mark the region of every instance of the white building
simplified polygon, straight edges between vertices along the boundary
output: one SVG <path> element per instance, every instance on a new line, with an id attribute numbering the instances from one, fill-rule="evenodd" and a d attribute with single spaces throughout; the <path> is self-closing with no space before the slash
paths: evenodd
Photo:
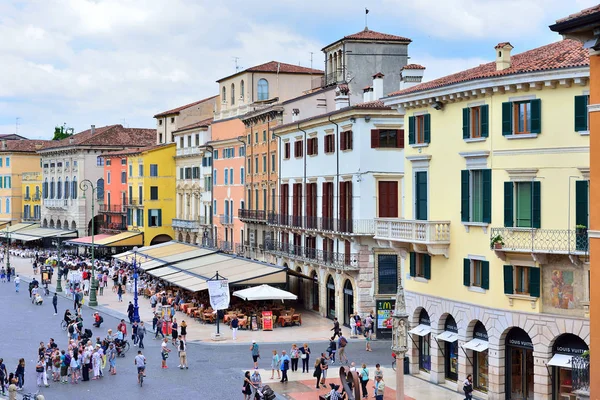
<path id="1" fill-rule="evenodd" d="M 156 139 L 156 129 L 125 128 L 121 125 L 114 125 L 97 128 L 93 125 L 89 129 L 62 140 L 48 142 L 44 148 L 38 151 L 41 157 L 42 169 L 42 194 L 41 223 L 42 227 L 77 230 L 79 237 L 91 234 L 91 217 L 96 216 L 104 197 L 104 159 L 100 156 L 106 152 L 126 149 L 132 147 L 148 146 L 154 144 Z M 92 200 L 91 190 L 84 194 L 80 189 L 79 185 L 86 179 L 92 182 L 96 189 L 95 208 L 93 216 L 91 211 Z M 97 219 L 96 230 L 100 227 L 101 218 Z"/>
<path id="2" fill-rule="evenodd" d="M 349 324 L 349 315 L 358 312 L 362 315 L 374 310 L 376 299 L 389 299 L 395 295 L 400 277 L 400 259 L 389 249 L 377 253 L 387 257 L 379 270 L 374 255 L 378 245 L 373 239 L 375 232 L 374 219 L 378 217 L 399 217 L 401 212 L 404 151 L 403 117 L 380 101 L 372 101 L 348 107 L 348 87 L 342 84 L 337 90 L 335 111 L 279 126 L 272 131 L 279 139 L 280 168 L 279 183 L 279 211 L 269 215 L 268 222 L 276 231 L 278 240 L 266 245 L 266 251 L 276 256 L 278 265 L 284 265 L 312 279 L 294 279 L 291 289 L 298 294 L 305 307 L 330 318 L 336 317 L 345 324 Z M 374 78 L 375 98 L 382 97 L 381 75 Z"/>

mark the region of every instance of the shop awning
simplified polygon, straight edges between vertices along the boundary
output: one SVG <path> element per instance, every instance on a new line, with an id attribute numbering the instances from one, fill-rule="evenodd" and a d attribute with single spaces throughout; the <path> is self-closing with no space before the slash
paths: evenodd
<path id="1" fill-rule="evenodd" d="M 152 246 L 147 246 L 139 248 L 137 252 L 138 267 L 145 271 L 172 263 L 195 258 L 210 254 L 216 253 L 216 250 L 208 249 L 188 244 L 171 241 Z M 131 263 L 134 255 L 134 251 L 126 251 L 112 257 L 123 262 Z"/>
<path id="2" fill-rule="evenodd" d="M 458 334 L 454 332 L 449 331 L 445 331 L 440 334 L 436 336 L 436 339 L 444 341 L 450 343 L 456 342 L 458 339 Z"/>
<path id="3" fill-rule="evenodd" d="M 27 229 L 20 230 L 15 233 L 10 235 L 11 239 L 20 240 L 25 242 L 29 241 L 38 240 L 43 238 L 58 237 L 74 237 L 77 235 L 77 231 L 46 228 L 33 228 Z"/>
<path id="4" fill-rule="evenodd" d="M 143 246 L 143 236 L 141 232 L 122 232 L 115 235 L 111 235 L 103 239 L 99 240 L 95 240 L 96 244 L 103 247 L 112 247 L 135 246 Z"/>
<path id="5" fill-rule="evenodd" d="M 5 227 L 4 228 L 0 230 L 0 235 L 5 233 L 8 232 L 12 232 L 10 233 L 17 231 L 27 228 L 39 228 L 39 224 L 33 223 L 19 223 Z"/>
<path id="6" fill-rule="evenodd" d="M 65 243 L 69 245 L 80 246 L 91 246 L 92 240 L 92 236 L 87 236 L 85 237 L 79 238 L 66 241 Z M 94 235 L 94 240 L 95 246 L 99 240 L 105 238 L 112 236 L 113 235 L 103 234 L 97 234 L 99 235 Z"/>
<path id="7" fill-rule="evenodd" d="M 465 349 L 472 350 L 478 352 L 482 352 L 488 350 L 489 346 L 489 342 L 484 340 L 475 338 L 468 342 L 463 345 L 464 350 Z"/>
<path id="8" fill-rule="evenodd" d="M 421 324 L 408 331 L 409 334 L 415 334 L 422 337 L 422 336 L 426 336 L 427 334 L 431 333 L 431 327 L 428 325 L 426 325 Z"/>
<path id="9" fill-rule="evenodd" d="M 547 365 L 550 366 L 554 366 L 562 368 L 566 368 L 571 369 L 572 367 L 571 363 L 572 361 L 572 355 L 559 354 L 554 354 L 550 361 L 549 361 Z"/>
<path id="10" fill-rule="evenodd" d="M 288 268 L 286 271 L 288 275 L 294 276 L 299 278 L 306 279 L 311 281 L 315 280 L 309 276 L 306 275 L 292 269 Z"/>
<path id="11" fill-rule="evenodd" d="M 0 221 L 0 228 L 3 228 L 11 222 L 12 221 Z"/>

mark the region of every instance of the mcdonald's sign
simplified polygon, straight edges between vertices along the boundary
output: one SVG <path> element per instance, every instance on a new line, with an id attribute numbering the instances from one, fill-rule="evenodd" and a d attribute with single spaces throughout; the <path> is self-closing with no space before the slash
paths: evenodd
<path id="1" fill-rule="evenodd" d="M 393 312 L 395 308 L 395 300 L 376 300 L 376 316 L 377 338 L 384 339 L 391 338 L 392 330 L 392 323 L 391 319 Z"/>

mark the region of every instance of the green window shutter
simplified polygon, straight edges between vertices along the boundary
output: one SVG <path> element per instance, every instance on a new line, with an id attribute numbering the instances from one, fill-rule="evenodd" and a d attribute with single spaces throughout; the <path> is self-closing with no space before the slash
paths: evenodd
<path id="1" fill-rule="evenodd" d="M 533 267 L 529 267 L 529 295 L 533 297 L 540 297 L 540 268 Z"/>
<path id="2" fill-rule="evenodd" d="M 152 225 L 150 225 L 151 223 L 151 213 L 149 209 L 148 211 L 148 216 L 147 220 L 149 224 L 150 227 Z"/>
<path id="3" fill-rule="evenodd" d="M 463 139 L 467 139 L 470 138 L 470 108 L 466 107 L 468 108 L 463 108 L 463 124 L 462 129 L 463 135 Z"/>
<path id="4" fill-rule="evenodd" d="M 157 217 L 158 222 L 158 226 L 162 226 L 162 209 L 158 209 L 158 219 Z"/>
<path id="5" fill-rule="evenodd" d="M 531 133 L 541 134 L 541 99 L 535 99 L 530 101 L 531 109 Z"/>
<path id="6" fill-rule="evenodd" d="M 538 180 L 532 183 L 532 228 L 541 228 L 541 184 Z"/>
<path id="7" fill-rule="evenodd" d="M 427 171 L 420 171 L 415 173 L 416 181 L 416 219 L 421 220 L 427 220 L 427 206 L 428 202 L 427 195 Z"/>
<path id="8" fill-rule="evenodd" d="M 582 225 L 588 227 L 589 193 L 588 195 L 589 185 L 589 181 L 585 180 L 586 181 L 576 181 L 575 196 L 575 225 Z"/>
<path id="9" fill-rule="evenodd" d="M 424 143 L 430 143 L 431 138 L 430 137 L 431 135 L 430 128 L 431 123 L 430 122 L 430 114 L 425 114 L 424 117 Z"/>
<path id="10" fill-rule="evenodd" d="M 505 182 L 504 185 L 504 227 L 514 227 L 514 210 L 513 212 L 514 204 L 514 182 Z"/>
<path id="11" fill-rule="evenodd" d="M 491 223 L 492 187 L 492 169 L 486 169 L 482 170 L 483 202 L 483 223 Z"/>
<path id="12" fill-rule="evenodd" d="M 470 174 L 469 170 L 462 170 L 461 173 L 461 221 L 468 222 L 470 219 Z"/>
<path id="13" fill-rule="evenodd" d="M 423 257 L 424 269 L 424 277 L 425 279 L 430 280 L 431 278 L 431 256 L 428 254 L 423 254 L 422 257 Z"/>
<path id="14" fill-rule="evenodd" d="M 484 105 L 480 107 L 481 112 L 480 116 L 481 120 L 481 137 L 483 137 L 487 138 L 489 135 L 489 107 L 488 105 Z"/>
<path id="15" fill-rule="evenodd" d="M 588 102 L 588 95 L 582 95 L 580 96 L 575 96 L 575 100 L 574 105 L 575 106 L 574 115 L 575 116 L 574 120 L 575 132 L 588 131 L 588 112 L 587 108 Z"/>
<path id="16" fill-rule="evenodd" d="M 470 286 L 471 284 L 470 269 L 471 271 L 471 260 L 467 258 L 463 259 L 463 282 L 464 286 Z"/>
<path id="17" fill-rule="evenodd" d="M 411 145 L 415 144 L 415 118 L 416 117 L 412 116 L 410 117 L 409 118 L 409 145 Z"/>
<path id="18" fill-rule="evenodd" d="M 512 122 L 513 102 L 503 102 L 502 105 L 502 135 L 504 136 L 513 135 L 512 126 L 513 120 Z"/>
<path id="19" fill-rule="evenodd" d="M 513 275 L 513 266 L 511 265 L 504 265 L 504 293 L 507 294 L 514 294 Z"/>
<path id="20" fill-rule="evenodd" d="M 416 254 L 413 252 L 411 252 L 410 255 L 410 260 L 409 269 L 410 273 L 408 274 L 412 277 L 415 277 L 416 275 Z"/>
<path id="21" fill-rule="evenodd" d="M 488 290 L 489 288 L 489 262 L 487 261 L 483 261 L 481 262 L 482 268 L 482 286 L 481 286 L 483 289 Z"/>

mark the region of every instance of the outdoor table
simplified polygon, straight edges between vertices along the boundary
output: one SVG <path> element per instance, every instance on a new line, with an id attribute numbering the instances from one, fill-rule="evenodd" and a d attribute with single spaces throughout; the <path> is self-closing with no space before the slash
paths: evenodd
<path id="1" fill-rule="evenodd" d="M 279 316 L 278 320 L 281 327 L 285 326 L 285 324 L 291 324 L 292 318 L 292 316 L 290 315 L 283 315 Z"/>
<path id="2" fill-rule="evenodd" d="M 187 313 L 190 317 L 194 311 L 198 309 L 197 307 L 191 307 L 187 309 Z"/>
<path id="3" fill-rule="evenodd" d="M 295 321 L 296 322 L 300 325 L 302 324 L 302 321 L 301 314 L 293 314 L 292 317 L 292 321 L 291 319 L 292 325 Z"/>
<path id="4" fill-rule="evenodd" d="M 214 321 L 215 313 L 214 315 L 211 311 L 210 313 L 205 312 L 204 314 L 203 312 L 203 319 L 205 322 L 208 321 L 211 323 L 215 322 Z"/>

